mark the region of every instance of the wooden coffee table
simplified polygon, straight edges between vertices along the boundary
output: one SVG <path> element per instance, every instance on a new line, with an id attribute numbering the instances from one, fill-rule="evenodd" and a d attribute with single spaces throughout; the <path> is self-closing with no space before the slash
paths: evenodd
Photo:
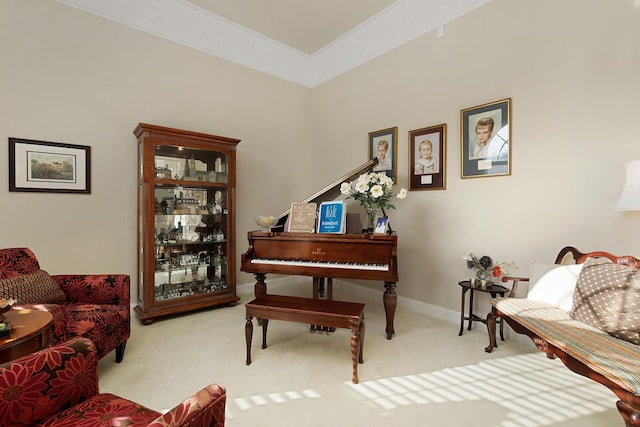
<path id="1" fill-rule="evenodd" d="M 11 336 L 0 338 L 0 363 L 5 363 L 46 347 L 51 341 L 53 320 L 52 316 L 49 312 L 37 310 L 25 309 L 19 310 L 10 310 L 6 315 L 7 321 L 11 322 Z"/>

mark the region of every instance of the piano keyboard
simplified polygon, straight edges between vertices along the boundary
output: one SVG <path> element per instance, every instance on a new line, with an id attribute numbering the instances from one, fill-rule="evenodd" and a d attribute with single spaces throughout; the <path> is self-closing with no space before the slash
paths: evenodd
<path id="1" fill-rule="evenodd" d="M 305 261 L 288 260 L 266 259 L 261 259 L 257 258 L 255 259 L 251 259 L 251 263 L 258 264 L 281 265 L 302 267 L 333 268 L 360 270 L 389 271 L 389 264 L 367 264 L 353 263 L 337 262 Z"/>

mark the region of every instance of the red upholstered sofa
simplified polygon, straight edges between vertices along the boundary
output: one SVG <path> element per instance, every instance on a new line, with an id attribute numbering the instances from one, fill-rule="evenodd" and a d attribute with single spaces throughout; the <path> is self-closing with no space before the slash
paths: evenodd
<path id="1" fill-rule="evenodd" d="M 29 248 L 0 248 L 0 297 L 17 299 L 17 306 L 49 311 L 53 315 L 54 323 L 52 345 L 79 337 L 91 338 L 96 348 L 99 359 L 116 349 L 116 362 L 122 362 L 126 343 L 130 335 L 130 276 L 123 274 L 76 275 L 50 275 L 42 270 L 34 253 Z"/>
<path id="2" fill-rule="evenodd" d="M 36 426 L 155 426 L 184 426 L 197 427 L 201 426 L 224 427 L 225 417 L 226 391 L 223 386 L 213 384 L 206 387 L 164 414 L 118 396 L 107 393 L 99 393 L 96 350 L 92 342 L 85 338 L 78 338 L 31 354 L 7 363 L 0 365 L 0 425 L 9 427 Z"/>

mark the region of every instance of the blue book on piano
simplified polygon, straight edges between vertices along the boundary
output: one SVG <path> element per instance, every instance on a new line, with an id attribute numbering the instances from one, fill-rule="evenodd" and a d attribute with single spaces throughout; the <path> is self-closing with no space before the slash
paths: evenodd
<path id="1" fill-rule="evenodd" d="M 344 201 L 330 201 L 328 202 L 322 202 L 320 206 L 318 224 L 318 233 L 339 233 L 337 234 L 345 233 L 346 225 L 346 209 Z"/>

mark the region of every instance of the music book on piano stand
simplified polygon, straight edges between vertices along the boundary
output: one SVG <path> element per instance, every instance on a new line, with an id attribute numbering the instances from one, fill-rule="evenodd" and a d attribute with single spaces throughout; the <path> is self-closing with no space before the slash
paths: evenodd
<path id="1" fill-rule="evenodd" d="M 322 202 L 320 206 L 318 222 L 318 233 L 329 233 L 344 234 L 346 227 L 346 209 L 344 201 L 330 201 L 326 202 Z"/>
<path id="2" fill-rule="evenodd" d="M 317 203 L 299 203 L 293 202 L 291 205 L 291 211 L 287 222 L 288 226 L 286 229 L 287 232 L 314 233 L 316 228 L 316 217 Z"/>

